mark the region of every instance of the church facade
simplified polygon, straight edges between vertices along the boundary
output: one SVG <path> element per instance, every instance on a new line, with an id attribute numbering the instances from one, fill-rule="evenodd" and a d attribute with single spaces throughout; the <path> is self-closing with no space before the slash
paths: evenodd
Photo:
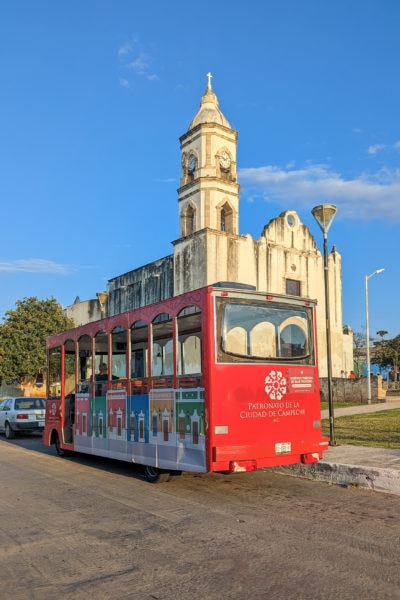
<path id="1" fill-rule="evenodd" d="M 106 291 L 98 294 L 97 315 L 91 302 L 87 320 L 113 315 L 220 281 L 245 283 L 265 292 L 307 297 L 319 300 L 317 309 L 320 376 L 327 376 L 326 345 L 324 271 L 323 257 L 308 227 L 301 222 L 297 213 L 289 208 L 264 226 L 259 240 L 239 232 L 239 210 L 240 188 L 237 175 L 237 147 L 238 135 L 221 111 L 208 74 L 208 82 L 199 107 L 186 132 L 180 139 L 181 158 L 178 197 L 179 238 L 173 242 L 173 253 L 156 261 L 109 280 Z M 330 296 L 331 352 L 333 377 L 340 377 L 341 373 L 353 369 L 353 341 L 350 327 L 343 330 L 341 260 L 339 252 L 334 247 L 328 256 L 328 265 Z M 85 307 L 76 302 L 65 310 L 79 324 L 85 321 Z"/>

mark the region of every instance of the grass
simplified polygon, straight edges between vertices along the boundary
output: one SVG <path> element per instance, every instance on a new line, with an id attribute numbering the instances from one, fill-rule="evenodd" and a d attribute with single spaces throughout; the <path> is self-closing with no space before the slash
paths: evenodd
<path id="1" fill-rule="evenodd" d="M 334 409 L 338 408 L 342 408 L 352 406 L 358 406 L 362 403 L 360 402 L 334 402 Z M 328 408 L 328 403 L 327 401 L 323 401 L 322 403 L 321 401 L 321 410 L 327 410 Z"/>
<path id="2" fill-rule="evenodd" d="M 336 442 L 339 444 L 348 444 L 352 445 L 396 449 L 400 449 L 400 409 L 391 409 L 377 412 L 347 416 L 335 417 L 334 424 Z M 323 419 L 322 423 L 324 435 L 329 436 L 329 419 Z M 339 407 L 339 403 L 335 403 L 335 407 Z M 345 406 L 349 406 L 348 402 Z"/>

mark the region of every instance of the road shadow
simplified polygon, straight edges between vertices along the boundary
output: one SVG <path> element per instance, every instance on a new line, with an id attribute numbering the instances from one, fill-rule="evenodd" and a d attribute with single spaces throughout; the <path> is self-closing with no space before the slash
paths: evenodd
<path id="1" fill-rule="evenodd" d="M 3 443 L 22 448 L 29 451 L 47 455 L 61 462 L 64 461 L 75 463 L 126 477 L 134 477 L 138 479 L 145 480 L 141 465 L 109 458 L 73 452 L 61 457 L 57 455 L 54 446 L 47 447 L 43 443 L 41 433 L 34 433 L 30 434 L 17 434 L 15 438 L 11 440 L 7 439 L 4 435 L 0 435 L 0 445 Z"/>

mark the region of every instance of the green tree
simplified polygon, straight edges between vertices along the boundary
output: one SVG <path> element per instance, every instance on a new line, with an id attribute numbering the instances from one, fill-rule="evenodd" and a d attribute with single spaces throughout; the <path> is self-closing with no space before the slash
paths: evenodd
<path id="1" fill-rule="evenodd" d="M 65 316 L 61 306 L 54 298 L 40 300 L 36 297 L 26 297 L 22 300 L 17 300 L 15 309 L 7 311 L 3 322 L 0 326 L 0 377 L 9 382 L 13 381 L 20 382 L 25 378 L 35 378 L 44 372 L 46 364 L 46 337 L 74 327 L 73 321 Z"/>
<path id="2" fill-rule="evenodd" d="M 400 334 L 394 338 L 386 341 L 385 350 L 385 355 L 386 363 L 393 365 L 393 371 L 394 381 L 397 381 L 397 373 L 399 368 L 400 360 Z"/>
<path id="3" fill-rule="evenodd" d="M 380 367 L 385 366 L 386 362 L 386 358 L 385 354 L 386 350 L 387 340 L 384 339 L 384 336 L 388 334 L 388 331 L 384 330 L 380 330 L 375 333 L 380 336 L 381 339 L 378 341 L 374 341 L 374 346 L 373 359 L 374 363 L 378 364 Z"/>
<path id="4" fill-rule="evenodd" d="M 357 376 L 360 376 L 361 370 L 362 358 L 365 356 L 366 338 L 365 334 L 358 332 L 353 332 L 353 346 L 354 366 L 354 370 Z"/>
<path id="5" fill-rule="evenodd" d="M 384 336 L 388 334 L 388 331 L 384 330 L 380 330 L 376 332 L 378 336 L 379 335 L 381 338 L 382 343 L 384 340 Z"/>

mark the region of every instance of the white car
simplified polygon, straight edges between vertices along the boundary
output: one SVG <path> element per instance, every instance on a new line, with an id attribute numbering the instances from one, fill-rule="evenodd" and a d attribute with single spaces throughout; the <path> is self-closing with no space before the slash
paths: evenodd
<path id="1" fill-rule="evenodd" d="M 2 400 L 0 404 L 0 432 L 4 432 L 7 439 L 13 439 L 16 433 L 25 433 L 40 432 L 44 430 L 46 399 L 42 397 L 13 397 Z"/>

